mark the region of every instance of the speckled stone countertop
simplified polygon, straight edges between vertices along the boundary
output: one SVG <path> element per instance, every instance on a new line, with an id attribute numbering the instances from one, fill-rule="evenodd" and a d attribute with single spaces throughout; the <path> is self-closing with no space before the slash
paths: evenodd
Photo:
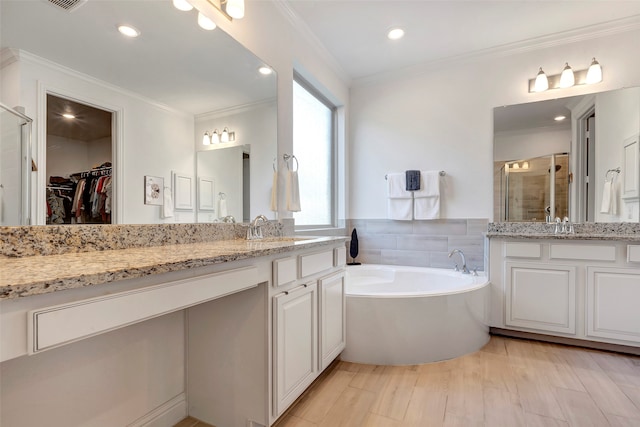
<path id="1" fill-rule="evenodd" d="M 0 299 L 18 298 L 128 279 L 251 258 L 315 247 L 320 247 L 346 241 L 346 237 L 320 237 L 308 238 L 286 237 L 279 238 L 275 237 L 261 240 L 251 240 L 237 239 L 190 243 L 168 244 L 157 246 L 81 252 L 69 252 L 50 255 L 39 255 L 19 257 L 5 257 L 0 260 Z"/>
<path id="2" fill-rule="evenodd" d="M 486 236 L 490 238 L 511 238 L 534 239 L 582 240 L 588 240 L 625 241 L 640 242 L 640 224 L 636 223 L 586 223 L 573 225 L 574 233 L 554 233 L 555 228 L 555 224 L 524 222 L 508 222 L 506 223 L 489 223 Z"/>

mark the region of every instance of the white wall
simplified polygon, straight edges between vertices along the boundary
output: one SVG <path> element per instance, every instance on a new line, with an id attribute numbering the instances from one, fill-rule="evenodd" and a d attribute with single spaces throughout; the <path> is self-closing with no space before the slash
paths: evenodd
<path id="1" fill-rule="evenodd" d="M 622 186 L 626 173 L 623 152 L 624 143 L 626 139 L 637 135 L 640 131 L 640 87 L 623 91 L 617 91 L 597 95 L 596 100 L 596 160 L 595 164 L 596 172 L 596 221 L 603 222 L 639 221 L 637 202 L 628 207 L 621 198 Z M 617 189 L 617 214 L 613 215 L 600 213 L 600 202 L 602 200 L 603 186 L 607 170 L 621 167 L 621 173 L 616 177 Z"/>
<path id="2" fill-rule="evenodd" d="M 637 50 L 640 43 L 640 31 L 636 30 L 568 44 L 543 48 L 505 56 L 499 55 L 444 64 L 436 68 L 402 70 L 389 76 L 373 79 L 356 81 L 351 91 L 350 156 L 350 218 L 386 218 L 386 190 L 384 176 L 387 172 L 418 168 L 443 170 L 447 172 L 447 185 L 442 214 L 444 218 L 492 218 L 493 114 L 494 107 L 609 90 L 640 85 L 640 56 L 627 54 Z M 541 65 L 550 74 L 560 73 L 562 64 L 568 61 L 576 69 L 587 68 L 594 55 L 603 66 L 604 79 L 602 83 L 534 94 L 528 93 L 528 79 L 535 77 L 536 71 Z"/>
<path id="3" fill-rule="evenodd" d="M 545 156 L 554 153 L 558 153 L 569 152 L 571 148 L 571 127 L 559 129 L 555 128 L 537 128 L 518 131 L 501 132 L 494 135 L 494 161 L 507 161 L 525 159 Z"/>
<path id="4" fill-rule="evenodd" d="M 112 162 L 111 149 L 111 142 L 110 138 L 96 140 L 94 141 L 81 141 L 52 135 L 48 135 L 47 140 L 46 173 L 47 185 L 50 176 L 58 176 L 67 177 L 73 173 L 85 171 L 98 166 L 108 161 Z"/>

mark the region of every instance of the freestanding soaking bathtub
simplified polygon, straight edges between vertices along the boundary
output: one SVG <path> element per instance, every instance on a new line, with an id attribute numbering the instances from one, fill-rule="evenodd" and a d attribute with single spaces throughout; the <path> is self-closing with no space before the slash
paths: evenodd
<path id="1" fill-rule="evenodd" d="M 346 280 L 346 324 L 347 346 L 340 359 L 352 362 L 383 365 L 406 365 L 433 362 L 453 358 L 476 351 L 489 341 L 489 329 L 487 320 L 489 293 L 489 283 L 485 275 L 476 276 L 444 269 L 382 265 L 348 266 Z"/>

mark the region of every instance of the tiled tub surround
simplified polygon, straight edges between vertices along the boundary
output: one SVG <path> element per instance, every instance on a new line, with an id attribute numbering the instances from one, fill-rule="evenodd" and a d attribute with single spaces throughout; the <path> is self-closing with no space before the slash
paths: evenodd
<path id="1" fill-rule="evenodd" d="M 454 249 L 461 249 L 464 253 L 469 268 L 484 269 L 484 235 L 487 230 L 488 219 L 444 219 L 428 221 L 398 221 L 382 219 L 351 219 L 348 223 L 348 233 L 355 227 L 357 230 L 359 242 L 359 254 L 356 261 L 363 263 L 398 265 L 443 268 L 453 268 L 454 264 L 460 262 L 457 256 L 455 260 L 448 257 L 448 253 Z"/>
<path id="2" fill-rule="evenodd" d="M 555 228 L 555 224 L 549 224 L 537 222 L 507 222 L 503 223 L 489 223 L 486 233 L 487 237 L 507 237 L 514 238 L 547 239 L 584 240 L 611 240 L 640 241 L 640 224 L 636 223 L 589 223 L 573 224 L 574 233 L 554 233 Z"/>

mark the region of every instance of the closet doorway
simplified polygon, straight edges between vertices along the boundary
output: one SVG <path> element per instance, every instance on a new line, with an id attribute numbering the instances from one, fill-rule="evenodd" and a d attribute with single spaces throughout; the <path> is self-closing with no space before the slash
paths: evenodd
<path id="1" fill-rule="evenodd" d="M 47 111 L 46 134 L 46 224 L 112 224 L 115 186 L 112 181 L 113 163 L 113 146 L 114 113 L 69 99 L 47 93 L 46 98 Z"/>

